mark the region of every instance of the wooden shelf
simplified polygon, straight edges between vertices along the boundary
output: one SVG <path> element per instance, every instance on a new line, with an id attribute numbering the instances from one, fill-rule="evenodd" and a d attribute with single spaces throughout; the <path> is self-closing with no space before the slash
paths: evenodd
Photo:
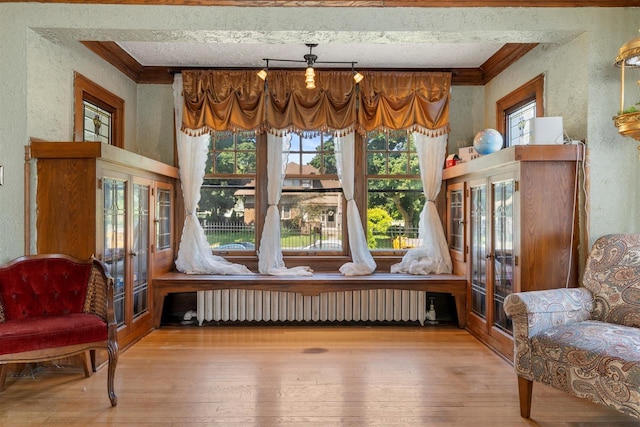
<path id="1" fill-rule="evenodd" d="M 494 153 L 479 157 L 468 162 L 460 163 L 443 171 L 443 180 L 455 178 L 462 175 L 476 173 L 503 166 L 509 163 L 520 161 L 524 162 L 547 161 L 579 161 L 583 160 L 584 156 L 582 145 L 564 144 L 566 145 L 528 145 L 514 146 L 506 148 Z"/>

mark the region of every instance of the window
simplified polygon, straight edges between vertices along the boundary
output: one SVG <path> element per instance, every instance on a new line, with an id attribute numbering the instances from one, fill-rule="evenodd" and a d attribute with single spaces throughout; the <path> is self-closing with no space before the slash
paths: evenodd
<path id="1" fill-rule="evenodd" d="M 326 133 L 300 134 L 292 133 L 291 141 L 280 203 L 281 221 L 281 244 L 283 251 L 343 251 L 343 200 L 341 187 L 337 174 L 333 136 Z"/>
<path id="2" fill-rule="evenodd" d="M 530 137 L 530 124 L 529 120 L 535 117 L 536 111 L 536 101 L 534 100 L 522 106 L 506 112 L 506 123 L 507 146 L 520 145 L 525 145 L 529 143 Z"/>
<path id="3" fill-rule="evenodd" d="M 248 132 L 229 133 L 221 132 L 211 136 L 209 154 L 197 214 L 214 253 L 243 255 L 254 254 L 259 244 L 259 231 L 266 212 L 266 136 Z M 319 254 L 343 255 L 347 253 L 346 204 L 337 174 L 334 136 L 321 132 L 311 133 L 292 133 L 279 205 L 281 246 L 284 255 Z M 362 148 L 357 150 L 363 161 L 355 161 L 364 178 L 355 183 L 360 186 L 362 201 L 366 203 L 366 229 L 369 248 L 380 254 L 404 251 L 417 245 L 420 214 L 425 202 L 420 178 L 418 158 L 412 134 L 406 131 L 369 132 Z M 359 208 L 364 217 L 364 208 Z"/>
<path id="4" fill-rule="evenodd" d="M 209 243 L 214 251 L 254 251 L 256 239 L 255 231 L 256 211 L 256 153 L 257 141 L 255 132 L 217 132 L 211 138 L 210 146 L 197 214 L 204 229 Z"/>
<path id="5" fill-rule="evenodd" d="M 377 131 L 368 133 L 366 142 L 367 186 L 367 238 L 369 248 L 373 250 L 391 250 L 408 249 L 416 246 L 418 242 L 418 229 L 420 212 L 425 204 L 419 172 L 419 164 L 412 134 L 406 131 Z"/>
<path id="6" fill-rule="evenodd" d="M 495 103 L 497 109 L 496 120 L 496 128 L 505 138 L 505 146 L 521 145 L 529 143 L 529 119 L 544 116 L 543 101 L 544 79 L 544 75 L 540 75 L 512 92 Z"/>
<path id="7" fill-rule="evenodd" d="M 74 115 L 74 140 L 81 141 L 102 142 L 122 148 L 124 147 L 124 101 L 120 98 L 78 73 L 74 73 L 74 100 L 75 104 Z"/>

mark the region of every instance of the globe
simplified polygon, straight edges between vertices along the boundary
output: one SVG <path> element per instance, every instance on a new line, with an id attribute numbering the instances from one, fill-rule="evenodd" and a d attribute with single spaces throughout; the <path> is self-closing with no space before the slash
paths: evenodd
<path id="1" fill-rule="evenodd" d="M 473 145 L 475 149 L 479 154 L 484 155 L 492 153 L 498 151 L 502 148 L 503 142 L 503 137 L 497 130 L 493 129 L 486 129 L 477 133 L 473 141 Z"/>

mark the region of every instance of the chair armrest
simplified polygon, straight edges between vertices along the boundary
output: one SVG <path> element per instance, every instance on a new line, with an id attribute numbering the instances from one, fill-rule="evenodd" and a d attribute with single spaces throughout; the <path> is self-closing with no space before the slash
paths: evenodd
<path id="1" fill-rule="evenodd" d="M 89 280 L 84 308 L 84 312 L 97 315 L 109 323 L 113 314 L 113 297 L 114 299 L 113 279 L 108 273 L 103 263 L 93 257 L 92 262 L 92 268 Z"/>
<path id="2" fill-rule="evenodd" d="M 510 294 L 505 300 L 504 307 L 505 313 L 513 319 L 515 335 L 516 324 L 527 328 L 518 332 L 526 332 L 526 338 L 530 338 L 538 333 L 551 327 L 578 322 L 589 319 L 593 308 L 593 297 L 590 291 L 584 288 L 556 289 L 516 293 Z"/>
<path id="3" fill-rule="evenodd" d="M 578 322 L 589 318 L 593 304 L 593 298 L 590 292 L 584 288 L 573 288 L 569 289 L 561 288 L 548 290 L 516 293 L 508 295 L 504 303 L 505 314 L 513 319 L 514 353 L 514 366 L 518 375 L 529 380 L 535 379 L 532 373 L 532 350 L 530 338 L 551 327 Z"/>

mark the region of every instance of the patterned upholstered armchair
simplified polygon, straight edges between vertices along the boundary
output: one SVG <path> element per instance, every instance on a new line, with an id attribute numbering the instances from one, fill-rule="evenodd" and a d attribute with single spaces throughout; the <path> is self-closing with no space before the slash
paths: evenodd
<path id="1" fill-rule="evenodd" d="M 640 419 L 640 235 L 618 235 L 606 235 L 597 240 L 588 258 L 583 280 L 583 287 L 571 289 L 559 289 L 511 294 L 505 301 L 504 310 L 514 321 L 514 364 L 518 379 L 521 416 L 529 419 L 533 381 L 541 382 L 576 396 L 588 399 Z"/>

